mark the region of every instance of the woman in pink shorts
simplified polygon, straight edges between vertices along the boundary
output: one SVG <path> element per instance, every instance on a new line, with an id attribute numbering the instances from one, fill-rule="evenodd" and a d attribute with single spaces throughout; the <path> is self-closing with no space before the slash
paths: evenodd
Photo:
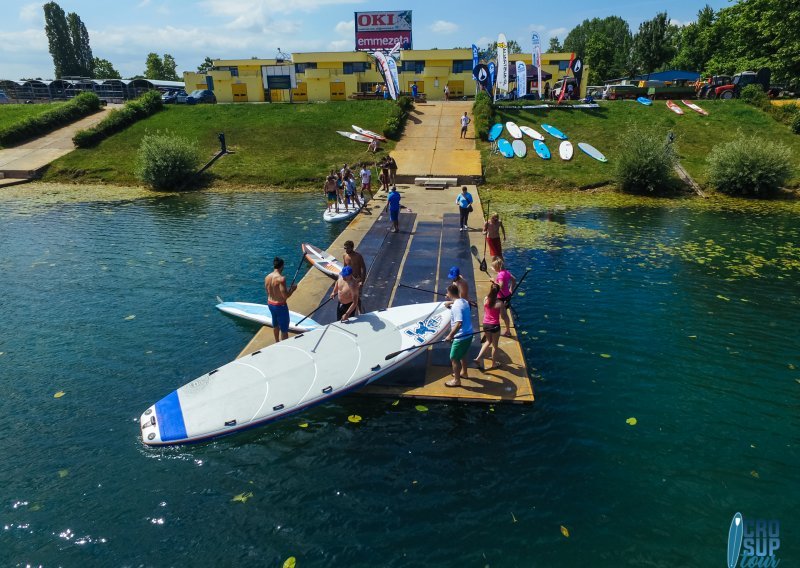
<path id="1" fill-rule="evenodd" d="M 510 319 L 508 313 L 508 309 L 513 288 L 516 286 L 516 281 L 512 274 L 505 269 L 503 259 L 499 257 L 495 257 L 492 263 L 493 270 L 497 273 L 495 281 L 499 286 L 500 290 L 498 294 L 498 299 L 502 301 L 503 305 L 501 312 L 501 317 L 505 326 L 506 330 L 503 334 L 504 337 L 511 337 L 510 326 Z"/>
<path id="2" fill-rule="evenodd" d="M 497 357 L 501 327 L 500 322 L 500 316 L 504 303 L 497 298 L 501 287 L 493 283 L 490 287 L 489 293 L 484 300 L 483 323 L 483 329 L 485 336 L 481 349 L 474 361 L 477 367 L 483 370 L 482 360 L 486 352 L 491 348 L 492 350 L 491 357 L 492 367 L 498 366 Z"/>

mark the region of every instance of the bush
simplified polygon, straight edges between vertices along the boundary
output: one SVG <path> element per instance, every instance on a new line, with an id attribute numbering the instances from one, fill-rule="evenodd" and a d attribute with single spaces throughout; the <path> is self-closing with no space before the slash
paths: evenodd
<path id="1" fill-rule="evenodd" d="M 788 103 L 786 104 L 772 104 L 770 112 L 775 119 L 787 125 L 791 125 L 793 118 L 800 108 L 796 103 Z"/>
<path id="2" fill-rule="evenodd" d="M 618 185 L 623 191 L 632 193 L 658 195 L 666 193 L 674 188 L 674 169 L 676 159 L 674 144 L 665 144 L 664 138 L 653 132 L 649 132 L 634 128 L 630 128 L 625 137 L 626 142 L 617 161 L 615 174 Z"/>
<path id="3" fill-rule="evenodd" d="M 482 91 L 476 96 L 472 111 L 475 124 L 475 133 L 483 140 L 487 140 L 489 130 L 493 124 L 494 120 L 494 111 L 492 105 L 491 99 L 486 91 Z"/>
<path id="4" fill-rule="evenodd" d="M 408 96 L 400 96 L 397 101 L 398 106 L 405 112 L 409 112 L 413 110 L 414 106 L 413 99 Z"/>
<path id="5" fill-rule="evenodd" d="M 200 161 L 196 143 L 182 137 L 166 132 L 157 132 L 153 134 L 148 133 L 143 138 L 140 144 L 137 156 L 136 176 L 144 183 L 157 190 L 178 190 L 193 176 L 197 169 Z"/>
<path id="6" fill-rule="evenodd" d="M 747 138 L 741 136 L 730 142 L 717 145 L 711 151 L 707 159 L 709 181 L 717 190 L 732 195 L 767 197 L 773 195 L 793 174 L 791 150 L 782 144 L 759 139 L 755 137 Z"/>
<path id="7" fill-rule="evenodd" d="M 399 97 L 396 103 L 391 108 L 390 113 L 385 122 L 383 130 L 383 134 L 388 138 L 396 140 L 400 137 L 404 128 L 408 113 L 413 107 L 413 100 L 409 97 Z"/>
<path id="8" fill-rule="evenodd" d="M 145 93 L 137 99 L 126 103 L 122 108 L 113 110 L 95 127 L 77 132 L 73 137 L 73 143 L 77 146 L 83 148 L 94 146 L 107 137 L 126 128 L 134 123 L 155 113 L 163 108 L 160 91 L 152 90 Z"/>
<path id="9" fill-rule="evenodd" d="M 763 110 L 769 110 L 771 106 L 769 98 L 760 85 L 752 84 L 746 86 L 741 90 L 740 97 L 745 102 Z"/>
<path id="10" fill-rule="evenodd" d="M 794 115 L 791 122 L 790 126 L 792 131 L 796 134 L 800 134 L 800 109 Z"/>
<path id="11" fill-rule="evenodd" d="M 44 135 L 94 113 L 100 109 L 100 100 L 95 93 L 84 92 L 78 95 L 65 104 L 34 117 L 30 117 L 7 127 L 0 132 L 0 146 L 9 147 L 20 143 L 32 138 Z"/>

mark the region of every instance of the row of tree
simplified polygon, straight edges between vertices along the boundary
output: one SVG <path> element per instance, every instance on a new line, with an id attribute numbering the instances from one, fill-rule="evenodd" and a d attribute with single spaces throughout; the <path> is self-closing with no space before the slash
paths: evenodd
<path id="1" fill-rule="evenodd" d="M 73 12 L 67 14 L 54 0 L 43 5 L 45 20 L 45 31 L 48 41 L 50 53 L 53 59 L 55 78 L 74 76 L 102 79 L 122 79 L 121 75 L 108 60 L 93 56 L 88 30 L 78 15 Z M 144 75 L 136 76 L 160 80 L 180 80 L 175 59 L 168 52 L 162 56 L 151 52 L 146 59 Z"/>

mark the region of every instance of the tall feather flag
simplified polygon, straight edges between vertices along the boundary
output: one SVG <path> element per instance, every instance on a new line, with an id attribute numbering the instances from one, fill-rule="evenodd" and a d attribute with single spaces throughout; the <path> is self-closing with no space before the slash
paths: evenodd
<path id="1" fill-rule="evenodd" d="M 532 56 L 533 63 L 537 70 L 537 83 L 539 99 L 542 99 L 542 88 L 541 65 L 541 43 L 539 34 L 537 32 L 533 32 L 531 37 L 532 45 L 533 45 Z"/>
<path id="2" fill-rule="evenodd" d="M 566 90 L 567 84 L 566 79 L 569 74 L 569 72 L 572 68 L 575 58 L 575 53 L 571 53 L 569 63 L 564 79 L 562 83 L 561 91 L 559 96 L 557 105 L 561 103 L 566 93 L 567 89 Z"/>
<path id="3" fill-rule="evenodd" d="M 501 33 L 498 37 L 497 46 L 497 89 L 508 92 L 509 84 L 509 69 L 508 46 L 505 35 Z"/>
<path id="4" fill-rule="evenodd" d="M 526 65 L 524 61 L 516 61 L 516 85 L 517 97 L 520 98 L 527 94 L 527 72 Z"/>

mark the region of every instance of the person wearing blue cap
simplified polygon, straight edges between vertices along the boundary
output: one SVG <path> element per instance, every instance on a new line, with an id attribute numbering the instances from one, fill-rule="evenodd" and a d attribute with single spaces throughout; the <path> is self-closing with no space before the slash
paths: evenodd
<path id="1" fill-rule="evenodd" d="M 463 300 L 469 301 L 469 286 L 467 280 L 461 275 L 460 270 L 457 266 L 452 266 L 448 273 L 448 278 L 459 288 L 460 296 Z"/>
<path id="2" fill-rule="evenodd" d="M 340 276 L 335 283 L 333 291 L 329 298 L 333 299 L 338 293 L 337 319 L 343 322 L 353 315 L 358 305 L 360 290 L 360 283 L 353 278 L 353 270 L 351 266 L 345 266 L 341 271 Z"/>

